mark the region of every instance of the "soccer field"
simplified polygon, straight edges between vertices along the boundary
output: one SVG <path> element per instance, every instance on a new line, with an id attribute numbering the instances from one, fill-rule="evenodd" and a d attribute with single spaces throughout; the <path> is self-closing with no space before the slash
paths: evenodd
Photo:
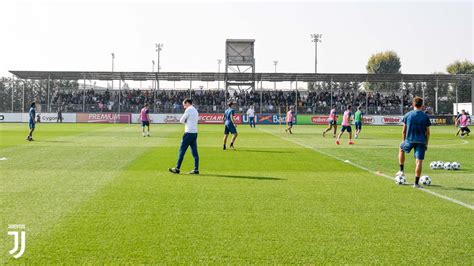
<path id="1" fill-rule="evenodd" d="M 474 139 L 454 137 L 455 127 L 432 127 L 432 135 L 423 173 L 431 177 L 433 184 L 425 189 L 435 193 L 426 193 L 409 185 L 399 186 L 390 179 L 398 169 L 397 154 L 401 136 L 401 127 L 364 127 L 362 134 L 353 146 L 347 145 L 347 135 L 343 136 L 342 145 L 336 146 L 332 137 L 322 138 L 323 126 L 295 126 L 294 135 L 287 135 L 280 126 L 261 126 L 251 130 L 248 126 L 240 126 L 235 150 L 222 150 L 223 125 L 199 125 L 200 175 L 172 175 L 167 169 L 175 166 L 179 145 L 183 131 L 183 125 L 152 125 L 152 138 L 143 138 L 140 125 L 86 124 L 37 124 L 34 143 L 25 141 L 28 126 L 24 124 L 0 124 L 0 159 L 0 183 L 1 221 L 0 263 L 68 264 L 139 263 L 203 263 L 228 264 L 257 263 L 261 264 L 288 263 L 315 264 L 329 263 L 442 264 L 459 264 L 472 265 L 474 257 Z M 25 224 L 27 233 L 26 252 L 17 261 L 8 254 L 13 245 L 12 237 L 7 235 L 8 224 Z M 462 166 L 460 171 L 429 170 L 429 161 L 459 161 Z M 407 156 L 405 170 L 409 184 L 414 181 L 414 161 L 412 153 Z M 182 168 L 183 174 L 192 169 L 192 157 L 189 150 Z"/>

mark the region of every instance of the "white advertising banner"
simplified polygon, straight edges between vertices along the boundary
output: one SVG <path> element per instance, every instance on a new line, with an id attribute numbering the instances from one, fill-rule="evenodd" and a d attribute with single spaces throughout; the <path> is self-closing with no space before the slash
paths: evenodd
<path id="1" fill-rule="evenodd" d="M 170 124 L 175 123 L 179 123 L 180 117 L 181 119 L 182 114 L 150 114 L 151 123 L 156 124 L 166 124 L 166 123 Z M 132 114 L 132 123 L 141 123 L 140 116 L 139 114 Z"/>
<path id="2" fill-rule="evenodd" d="M 40 115 L 40 122 L 43 123 L 55 123 L 59 121 L 57 119 L 58 117 L 57 113 L 36 113 Z M 69 123 L 75 123 L 76 121 L 76 113 L 64 113 L 62 114 L 63 118 L 62 122 Z M 22 122 L 28 122 L 29 120 L 29 114 L 27 113 L 23 113 L 23 117 Z"/>
<path id="3" fill-rule="evenodd" d="M 5 122 L 22 122 L 22 113 L 0 113 L 0 123 Z"/>

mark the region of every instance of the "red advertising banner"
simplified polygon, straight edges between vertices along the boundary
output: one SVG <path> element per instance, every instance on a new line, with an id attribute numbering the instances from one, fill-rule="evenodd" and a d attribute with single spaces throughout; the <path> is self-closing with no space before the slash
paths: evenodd
<path id="1" fill-rule="evenodd" d="M 383 117 L 382 118 L 382 123 L 385 124 L 400 124 L 402 119 L 400 118 L 402 117 L 390 116 L 385 116 Z"/>
<path id="2" fill-rule="evenodd" d="M 209 114 L 205 113 L 203 114 L 199 114 L 199 123 L 202 124 L 223 124 L 224 122 L 224 114 Z M 241 124 L 242 122 L 242 117 L 240 114 L 236 114 L 235 116 L 235 120 L 236 124 Z"/>
<path id="3" fill-rule="evenodd" d="M 329 116 L 312 116 L 311 118 L 311 122 L 314 124 L 319 124 L 317 125 L 326 124 L 328 123 L 328 120 Z"/>
<path id="4" fill-rule="evenodd" d="M 121 114 L 115 113 L 77 113 L 76 120 L 76 122 L 95 123 L 130 123 L 131 115 L 127 113 L 119 113 Z"/>
<path id="5" fill-rule="evenodd" d="M 374 117 L 370 116 L 362 116 L 362 123 L 365 124 L 374 124 L 375 120 Z"/>

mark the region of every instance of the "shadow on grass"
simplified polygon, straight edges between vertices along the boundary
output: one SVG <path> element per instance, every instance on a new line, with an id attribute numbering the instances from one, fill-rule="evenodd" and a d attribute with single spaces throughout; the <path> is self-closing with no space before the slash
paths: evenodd
<path id="1" fill-rule="evenodd" d="M 55 143 L 72 143 L 72 141 L 60 140 L 35 140 L 36 142 L 40 142 Z"/>
<path id="2" fill-rule="evenodd" d="M 470 192 L 474 191 L 474 188 L 468 188 L 452 187 L 445 187 L 438 185 L 431 185 L 428 187 L 433 187 L 444 190 L 453 190 L 466 191 L 470 191 Z"/>
<path id="3" fill-rule="evenodd" d="M 285 180 L 287 179 L 271 177 L 259 176 L 253 176 L 237 175 L 233 175 L 207 174 L 201 174 L 200 176 L 216 177 L 231 178 L 243 179 L 262 180 Z"/>
<path id="4" fill-rule="evenodd" d="M 273 150 L 258 150 L 242 149 L 238 149 L 235 151 L 247 152 L 264 153 L 277 153 L 281 154 L 288 153 L 294 153 L 293 151 L 289 151 Z"/>

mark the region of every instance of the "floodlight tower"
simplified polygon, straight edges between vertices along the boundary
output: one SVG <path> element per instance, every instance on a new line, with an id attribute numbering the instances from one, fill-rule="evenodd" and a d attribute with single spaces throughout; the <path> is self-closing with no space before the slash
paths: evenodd
<path id="1" fill-rule="evenodd" d="M 160 53 L 163 47 L 163 44 L 161 43 L 155 43 L 155 46 L 157 54 L 157 73 L 159 73 L 161 68 L 160 63 Z M 159 84 L 159 80 L 157 77 L 157 89 L 158 91 L 160 87 Z"/>
<path id="2" fill-rule="evenodd" d="M 112 59 L 112 72 L 114 72 L 114 65 L 115 55 L 112 51 L 111 55 Z M 112 91 L 113 89 L 114 81 L 112 78 Z"/>
<path id="3" fill-rule="evenodd" d="M 278 61 L 276 60 L 273 61 L 274 67 L 274 72 L 277 73 L 277 67 Z M 274 89 L 276 92 L 276 80 L 274 83 Z"/>
<path id="4" fill-rule="evenodd" d="M 321 42 L 322 34 L 311 34 L 312 42 L 316 43 L 315 44 L 315 73 L 317 73 L 317 46 L 318 42 Z"/>
<path id="5" fill-rule="evenodd" d="M 220 75 L 220 69 L 222 61 L 222 59 L 217 59 L 218 67 L 218 75 Z M 218 90 L 220 90 L 220 80 L 218 80 Z"/>

